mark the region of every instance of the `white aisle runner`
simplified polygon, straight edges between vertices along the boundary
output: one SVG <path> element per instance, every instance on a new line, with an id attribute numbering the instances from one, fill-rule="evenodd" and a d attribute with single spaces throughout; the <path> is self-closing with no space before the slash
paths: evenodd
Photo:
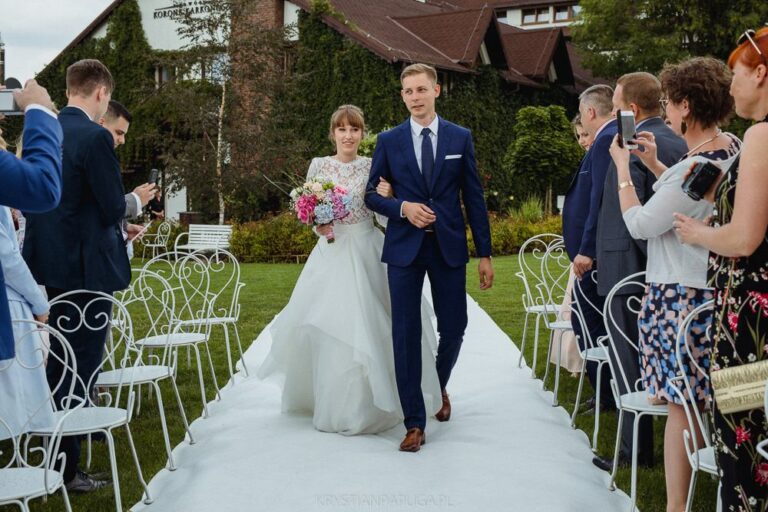
<path id="1" fill-rule="evenodd" d="M 173 452 L 179 469 L 173 472 L 162 470 L 149 483 L 155 502 L 149 506 L 137 503 L 132 510 L 201 512 L 260 511 L 439 511 L 612 512 L 629 509 L 629 499 L 620 491 L 607 491 L 608 475 L 591 465 L 592 454 L 584 433 L 570 428 L 568 414 L 561 408 L 551 408 L 551 394 L 540 391 L 540 382 L 530 378 L 530 370 L 516 368 L 518 349 L 482 309 L 469 298 L 469 329 L 449 386 L 453 408 L 452 420 L 442 424 L 431 418 L 426 429 L 426 443 L 419 453 L 403 453 L 396 450 L 405 430 L 400 426 L 382 434 L 348 437 L 315 431 L 309 417 L 280 414 L 280 390 L 272 383 L 250 378 L 222 390 L 222 401 L 210 404 L 211 418 L 196 420 L 192 426 L 196 445 L 180 444 Z M 271 339 L 263 334 L 245 353 L 252 374 L 267 353 Z"/>

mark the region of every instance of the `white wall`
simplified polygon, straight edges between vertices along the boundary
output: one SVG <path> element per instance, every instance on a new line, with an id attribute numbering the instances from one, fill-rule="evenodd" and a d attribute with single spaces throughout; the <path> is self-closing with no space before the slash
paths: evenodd
<path id="1" fill-rule="evenodd" d="M 187 199 L 186 188 L 183 188 L 175 193 L 167 192 L 164 198 L 165 204 L 165 214 L 167 219 L 178 221 L 180 212 L 187 211 Z"/>

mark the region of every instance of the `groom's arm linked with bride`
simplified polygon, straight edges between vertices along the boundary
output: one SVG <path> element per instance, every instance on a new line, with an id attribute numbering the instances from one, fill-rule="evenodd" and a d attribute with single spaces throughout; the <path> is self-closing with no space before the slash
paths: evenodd
<path id="1" fill-rule="evenodd" d="M 425 275 L 429 276 L 440 338 L 436 363 L 438 376 L 443 395 L 443 406 L 435 416 L 440 421 L 448 421 L 452 412 L 445 388 L 457 358 L 467 324 L 466 271 L 469 255 L 462 203 L 471 229 L 479 262 L 480 289 L 489 289 L 493 282 L 490 227 L 470 131 L 438 117 L 435 112 L 435 100 L 441 93 L 434 68 L 421 64 L 405 67 L 401 75 L 402 97 L 412 116 L 399 126 L 378 135 L 365 200 L 369 209 L 388 217 L 382 259 L 387 264 L 392 310 L 392 326 L 396 376 L 407 436 L 399 448 L 404 451 L 418 451 L 424 440 L 426 413 L 421 388 L 421 295 Z M 395 197 L 383 197 L 375 190 L 383 179 L 391 185 Z"/>

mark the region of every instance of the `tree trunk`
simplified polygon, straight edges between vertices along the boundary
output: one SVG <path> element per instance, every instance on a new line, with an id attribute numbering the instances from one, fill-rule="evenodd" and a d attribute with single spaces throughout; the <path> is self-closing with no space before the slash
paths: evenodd
<path id="1" fill-rule="evenodd" d="M 222 171 L 223 167 L 223 125 L 225 110 L 227 83 L 225 79 L 222 85 L 222 90 L 221 99 L 218 116 L 218 133 L 217 140 L 216 163 L 217 187 L 219 210 L 219 225 L 223 225 L 225 217 L 225 205 L 223 189 Z"/>

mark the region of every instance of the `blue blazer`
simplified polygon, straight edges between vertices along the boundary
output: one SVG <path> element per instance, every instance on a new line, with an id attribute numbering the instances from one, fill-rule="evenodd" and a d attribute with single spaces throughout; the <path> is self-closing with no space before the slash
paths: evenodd
<path id="1" fill-rule="evenodd" d="M 40 110 L 31 109 L 26 112 L 23 135 L 23 150 L 22 159 L 18 159 L 11 153 L 0 151 L 0 204 L 31 212 L 43 212 L 55 208 L 59 202 L 62 190 L 62 130 L 56 118 Z M 5 280 L 0 268 L 0 360 L 13 358 L 15 354 L 13 331 L 8 307 Z"/>
<path id="2" fill-rule="evenodd" d="M 439 118 L 438 137 L 432 183 L 428 184 L 422 175 L 415 155 L 409 119 L 394 129 L 378 134 L 365 201 L 369 209 L 389 217 L 382 256 L 383 263 L 404 267 L 411 264 L 419 252 L 425 233 L 400 215 L 402 201 L 422 203 L 431 208 L 436 214 L 434 229 L 444 259 L 449 266 L 456 267 L 466 264 L 469 259 L 465 223 L 460 197 L 461 196 L 472 233 L 478 257 L 491 256 L 491 242 L 489 221 L 482 187 L 478 174 L 471 131 Z M 393 186 L 395 198 L 383 198 L 374 191 L 382 176 Z"/>
<path id="3" fill-rule="evenodd" d="M 90 120 L 84 112 L 74 107 L 65 107 L 58 116 L 64 133 L 63 154 L 63 190 L 61 202 L 56 209 L 44 214 L 27 215 L 27 223 L 23 254 L 36 280 L 48 287 L 63 290 L 84 289 L 109 293 L 126 288 L 131 278 L 130 266 L 121 230 L 121 224 L 126 206 L 118 159 L 114 150 L 113 138 L 108 131 Z"/>
<path id="4" fill-rule="evenodd" d="M 617 132 L 617 122 L 613 119 L 598 135 L 583 160 L 571 183 L 566 195 L 562 213 L 563 235 L 566 250 L 571 260 L 580 254 L 594 259 L 596 255 L 596 239 L 597 225 L 607 171 L 612 162 L 609 150 L 611 144 Z"/>

